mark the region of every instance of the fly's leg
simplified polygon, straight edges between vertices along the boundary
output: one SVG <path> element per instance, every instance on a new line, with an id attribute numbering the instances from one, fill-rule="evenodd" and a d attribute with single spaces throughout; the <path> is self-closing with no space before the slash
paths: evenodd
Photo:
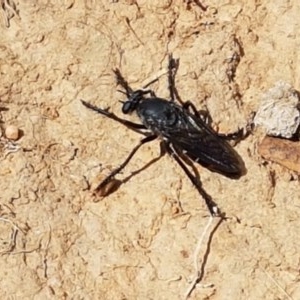
<path id="1" fill-rule="evenodd" d="M 170 94 L 170 101 L 174 102 L 175 101 L 175 97 L 182 105 L 182 101 L 179 96 L 175 86 L 175 78 L 179 65 L 179 59 L 174 59 L 172 55 L 173 54 L 169 54 L 168 73 L 168 86 Z"/>
<path id="2" fill-rule="evenodd" d="M 218 137 L 219 137 L 226 140 L 231 140 L 238 141 L 244 138 L 244 128 L 240 128 L 242 129 L 239 129 L 235 132 L 227 134 L 217 133 L 216 133 Z"/>
<path id="3" fill-rule="evenodd" d="M 98 192 L 102 190 L 114 177 L 116 175 L 122 171 L 130 161 L 134 155 L 138 150 L 141 146 L 147 143 L 152 141 L 158 137 L 156 135 L 152 135 L 142 139 L 132 150 L 129 154 L 128 156 L 122 164 L 117 168 L 112 171 L 100 184 L 96 187 L 95 192 Z"/>
<path id="4" fill-rule="evenodd" d="M 175 86 L 175 79 L 177 71 L 179 67 L 179 59 L 174 59 L 171 53 L 170 55 L 169 53 L 168 75 L 168 86 L 170 94 L 170 101 L 174 103 L 175 99 L 181 104 L 184 109 L 189 110 L 191 107 L 196 117 L 198 117 L 202 119 L 201 116 L 194 105 L 191 101 L 187 101 L 185 102 L 180 98 L 177 90 Z"/>
<path id="5" fill-rule="evenodd" d="M 232 140 L 238 142 L 244 139 L 249 136 L 253 129 L 253 117 L 252 115 L 246 126 L 243 128 L 238 129 L 237 131 L 232 133 L 226 134 L 215 132 L 216 135 L 221 138 L 227 140 Z M 211 114 L 207 111 L 197 111 L 196 107 L 195 106 L 191 101 L 188 101 L 183 104 L 183 109 L 187 110 L 191 109 L 193 113 L 196 117 L 201 119 L 203 121 L 210 127 L 211 127 L 212 121 Z"/>
<path id="6" fill-rule="evenodd" d="M 191 101 L 187 101 L 183 104 L 183 108 L 188 111 L 189 111 L 190 107 L 191 108 L 193 112 L 196 117 L 200 118 L 200 115 L 195 106 Z"/>
<path id="7" fill-rule="evenodd" d="M 228 134 L 217 133 L 217 135 L 221 138 L 227 140 L 231 140 L 236 142 L 234 143 L 237 143 L 243 140 L 249 136 L 253 131 L 254 123 L 253 125 L 253 120 L 255 113 L 251 113 L 251 114 L 247 122 L 246 126 L 243 127 L 238 129 L 236 132 Z"/>
<path id="8" fill-rule="evenodd" d="M 210 127 L 212 123 L 212 119 L 210 114 L 208 110 L 202 110 L 198 111 L 195 106 L 191 101 L 187 101 L 182 105 L 184 109 L 188 111 L 191 109 L 193 113 L 197 118 L 201 119 L 204 123 Z"/>
<path id="9" fill-rule="evenodd" d="M 169 143 L 165 143 L 166 150 L 169 154 L 169 155 L 175 159 L 175 160 L 183 170 L 188 177 L 199 193 L 203 198 L 209 211 L 212 216 L 219 216 L 220 212 L 216 204 L 212 199 L 210 195 L 208 195 L 204 189 L 203 189 L 201 181 L 195 176 L 193 175 L 184 163 L 176 151 Z"/>
<path id="10" fill-rule="evenodd" d="M 112 71 L 115 73 L 117 84 L 122 86 L 125 89 L 126 93 L 126 94 L 129 98 L 134 92 L 143 91 L 143 95 L 144 94 L 150 93 L 151 97 L 156 97 L 156 96 L 154 92 L 155 91 L 149 90 L 144 91 L 145 89 L 154 83 L 158 81 L 159 78 L 156 78 L 151 81 L 144 86 L 143 86 L 142 90 L 133 91 L 132 89 L 122 75 L 119 69 L 118 70 L 117 68 Z M 125 92 L 123 92 L 119 90 L 119 92 L 123 93 Z"/>
<path id="11" fill-rule="evenodd" d="M 245 139 L 252 133 L 253 129 L 253 117 L 250 117 L 249 121 L 247 123 L 245 127 L 239 128 L 234 132 L 226 134 L 215 131 L 212 127 L 213 120 L 209 112 L 207 111 L 201 111 L 197 113 L 199 117 L 219 138 L 229 141 L 231 141 L 235 142 L 233 144 L 235 145 L 241 141 Z M 196 115 L 195 111 L 194 114 Z"/>
<path id="12" fill-rule="evenodd" d="M 128 83 L 121 74 L 120 70 L 116 68 L 116 69 L 113 70 L 114 74 L 115 73 L 116 80 L 118 85 L 120 85 L 125 89 L 126 93 L 126 94 L 128 97 L 132 94 L 133 90 L 131 88 Z"/>
<path id="13" fill-rule="evenodd" d="M 83 100 L 81 100 L 82 104 L 89 109 L 90 109 L 111 119 L 120 123 L 130 129 L 141 134 L 145 134 L 140 130 L 147 128 L 144 125 L 135 123 L 124 119 L 120 118 L 114 114 L 108 111 L 108 109 L 102 109 L 95 106 Z"/>

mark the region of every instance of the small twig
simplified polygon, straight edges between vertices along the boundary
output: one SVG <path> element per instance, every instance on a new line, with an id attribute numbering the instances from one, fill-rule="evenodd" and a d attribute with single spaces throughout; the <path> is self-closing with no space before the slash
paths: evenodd
<path id="1" fill-rule="evenodd" d="M 196 286 L 202 279 L 204 274 L 205 266 L 207 262 L 208 255 L 210 251 L 210 247 L 214 233 L 215 233 L 220 225 L 225 219 L 225 215 L 221 213 L 220 218 L 219 217 L 217 223 L 210 232 L 208 236 L 207 241 L 206 249 L 203 256 L 202 263 L 198 263 L 199 254 L 200 252 L 201 246 L 203 243 L 204 238 L 215 217 L 211 216 L 205 228 L 198 241 L 194 254 L 195 276 L 194 280 L 193 280 L 185 294 L 185 299 L 186 299 L 190 296 L 192 292 L 196 287 Z M 202 285 L 203 288 L 211 287 L 215 286 L 212 284 L 205 284 L 207 285 Z"/>
<path id="2" fill-rule="evenodd" d="M 134 35 L 137 39 L 141 45 L 145 45 L 143 42 L 138 36 L 132 27 L 130 23 L 130 21 L 128 17 L 125 18 L 125 19 L 128 26 Z"/>
<path id="3" fill-rule="evenodd" d="M 150 82 L 150 83 L 158 81 L 160 78 L 161 77 L 167 74 L 168 74 L 168 70 L 165 68 L 164 68 L 160 70 L 155 73 L 155 74 L 151 76 L 151 79 L 147 79 L 143 81 L 142 85 L 144 88 L 145 84 L 147 87 L 149 84 L 149 80 Z"/>
<path id="4" fill-rule="evenodd" d="M 198 241 L 194 254 L 194 259 L 193 257 L 194 262 L 195 274 L 194 278 L 187 291 L 185 294 L 185 299 L 187 299 L 191 294 L 194 289 L 201 279 L 203 275 L 203 270 L 200 264 L 198 259 L 202 244 L 203 244 L 204 237 L 206 236 L 207 232 L 213 221 L 214 217 L 212 216 L 210 216 L 210 217 L 207 224 Z"/>
<path id="5" fill-rule="evenodd" d="M 276 280 L 272 277 L 271 276 L 268 272 L 263 269 L 260 268 L 269 278 L 277 287 L 287 298 L 287 299 L 292 300 L 294 300 L 284 289 Z"/>

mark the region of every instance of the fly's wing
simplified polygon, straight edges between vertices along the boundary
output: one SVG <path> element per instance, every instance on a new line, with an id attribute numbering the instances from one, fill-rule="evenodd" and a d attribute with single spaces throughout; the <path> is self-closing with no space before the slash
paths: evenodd
<path id="1" fill-rule="evenodd" d="M 234 149 L 224 140 L 216 135 L 202 120 L 191 115 L 185 115 L 183 119 L 174 127 L 170 128 L 165 132 L 163 134 L 172 144 L 176 150 L 182 152 L 193 160 L 213 171 L 215 171 L 228 176 L 241 176 L 244 170 L 243 162 Z"/>

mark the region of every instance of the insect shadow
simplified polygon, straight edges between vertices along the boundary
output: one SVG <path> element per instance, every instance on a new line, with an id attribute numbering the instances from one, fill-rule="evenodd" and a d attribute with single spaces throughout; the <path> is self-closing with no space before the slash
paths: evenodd
<path id="1" fill-rule="evenodd" d="M 147 88 L 158 79 L 153 80 L 141 89 L 133 90 L 128 83 L 123 77 L 118 69 L 113 70 L 116 77 L 117 84 L 121 86 L 124 90 L 119 91 L 127 96 L 126 101 L 121 101 L 123 114 L 129 114 L 136 113 L 142 124 L 132 122 L 121 118 L 109 111 L 109 108 L 103 109 L 95 106 L 81 99 L 82 104 L 86 107 L 109 118 L 122 124 L 128 128 L 145 136 L 131 151 L 122 164 L 111 172 L 105 179 L 100 182 L 95 191 L 100 193 L 115 181 L 116 183 L 113 190 L 117 189 L 123 181 L 124 182 L 130 179 L 119 180 L 115 180 L 115 176 L 123 170 L 141 146 L 158 138 L 161 142 L 162 154 L 166 152 L 174 159 L 183 170 L 204 200 L 211 215 L 220 215 L 219 209 L 210 195 L 206 193 L 201 183 L 199 173 L 193 162 L 196 162 L 214 172 L 217 172 L 230 178 L 237 179 L 246 173 L 246 169 L 242 159 L 229 143 L 225 140 L 231 139 L 240 140 L 244 138 L 249 134 L 240 129 L 237 133 L 226 135 L 215 132 L 208 123 L 209 114 L 206 115 L 198 111 L 191 101 L 183 102 L 175 86 L 175 78 L 179 65 L 179 59 L 175 59 L 169 54 L 168 75 L 168 81 L 170 96 L 170 100 L 160 98 L 155 95 L 154 91 Z M 193 173 L 189 170 L 188 166 L 192 167 Z M 135 172 L 135 174 L 139 172 L 145 168 Z M 131 174 L 128 178 L 132 178 Z"/>

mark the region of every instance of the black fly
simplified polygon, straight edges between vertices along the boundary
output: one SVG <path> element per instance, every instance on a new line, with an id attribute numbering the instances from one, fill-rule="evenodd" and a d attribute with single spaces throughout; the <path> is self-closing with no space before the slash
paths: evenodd
<path id="1" fill-rule="evenodd" d="M 217 206 L 208 194 L 204 190 L 198 176 L 192 174 L 185 163 L 192 164 L 191 160 L 197 162 L 209 169 L 229 177 L 237 178 L 243 175 L 245 169 L 242 160 L 233 148 L 225 140 L 226 136 L 216 133 L 203 119 L 191 102 L 182 103 L 175 88 L 174 81 L 175 76 L 178 66 L 178 60 L 174 60 L 171 55 L 169 58 L 169 78 L 170 100 L 163 99 L 156 96 L 152 90 L 146 88 L 156 80 L 149 83 L 143 89 L 135 90 L 131 89 L 117 68 L 114 71 L 117 83 L 124 88 L 127 99 L 123 102 L 122 111 L 125 115 L 135 112 L 141 120 L 142 124 L 138 124 L 118 117 L 107 109 L 98 108 L 82 100 L 84 106 L 120 123 L 133 130 L 146 136 L 134 147 L 124 162 L 117 168 L 110 173 L 97 187 L 96 191 L 103 189 L 129 162 L 140 147 L 144 144 L 159 138 L 164 148 L 176 161 L 184 171 L 205 201 L 211 215 L 218 215 L 219 213 Z M 180 104 L 175 104 L 175 95 L 177 100 Z"/>

